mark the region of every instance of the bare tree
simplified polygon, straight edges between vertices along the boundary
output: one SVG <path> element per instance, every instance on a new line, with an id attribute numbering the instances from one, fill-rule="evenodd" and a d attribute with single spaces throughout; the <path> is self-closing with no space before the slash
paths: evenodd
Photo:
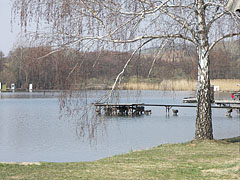
<path id="1" fill-rule="evenodd" d="M 198 57 L 198 91 L 197 95 L 198 103 L 197 107 L 196 128 L 195 139 L 213 139 L 212 120 L 210 94 L 209 64 L 210 62 L 209 53 L 218 42 L 227 38 L 239 37 L 240 33 L 238 17 L 236 13 L 236 8 L 226 8 L 227 3 L 231 3 L 226 0 L 164 0 L 162 1 L 156 0 L 61 0 L 57 1 L 43 0 L 13 0 L 13 11 L 16 17 L 20 18 L 21 25 L 26 31 L 28 26 L 33 22 L 36 24 L 36 32 L 27 34 L 34 39 L 36 43 L 43 43 L 58 48 L 70 47 L 85 50 L 102 48 L 113 49 L 123 51 L 135 49 L 114 83 L 113 88 L 119 83 L 128 65 L 135 54 L 143 47 L 150 47 L 162 44 L 165 39 L 181 43 L 190 43 L 195 46 Z M 42 32 L 40 24 L 46 29 Z M 237 2 L 234 6 L 240 6 Z M 228 7 L 233 7 L 228 4 Z"/>
<path id="2" fill-rule="evenodd" d="M 4 68 L 4 54 L 0 49 L 0 83 L 3 79 L 2 78 L 2 72 Z"/>

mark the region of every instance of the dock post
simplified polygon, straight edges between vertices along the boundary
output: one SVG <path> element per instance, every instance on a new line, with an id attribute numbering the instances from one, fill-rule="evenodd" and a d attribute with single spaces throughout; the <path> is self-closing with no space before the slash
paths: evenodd
<path id="1" fill-rule="evenodd" d="M 165 106 L 166 108 L 166 115 L 169 116 L 169 112 L 172 107 L 170 106 Z"/>
<path id="2" fill-rule="evenodd" d="M 130 115 L 130 108 L 131 107 L 127 106 L 127 115 Z"/>
<path id="3" fill-rule="evenodd" d="M 228 111 L 227 109 L 226 116 L 231 117 L 232 109 L 229 109 Z"/>
<path id="4" fill-rule="evenodd" d="M 145 109 L 144 114 L 149 115 L 152 113 L 151 110 L 146 110 Z"/>
<path id="5" fill-rule="evenodd" d="M 173 115 L 173 116 L 177 116 L 178 114 L 178 110 L 176 109 L 172 109 Z"/>
<path id="6" fill-rule="evenodd" d="M 101 115 L 101 107 L 100 106 L 96 106 L 96 110 L 95 111 L 97 115 Z"/>

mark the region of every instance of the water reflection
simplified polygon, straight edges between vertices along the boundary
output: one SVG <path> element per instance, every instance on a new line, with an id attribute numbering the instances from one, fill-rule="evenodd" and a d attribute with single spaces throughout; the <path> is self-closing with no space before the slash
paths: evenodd
<path id="1" fill-rule="evenodd" d="M 76 135 L 76 128 L 79 122 L 68 118 L 63 119 L 59 119 L 59 110 L 58 99 L 59 93 L 1 93 L 0 106 L 0 161 L 49 161 L 54 162 L 89 161 L 117 154 L 128 152 L 132 149 L 146 149 L 164 143 L 175 143 L 188 141 L 193 139 L 194 135 L 196 108 L 179 108 L 179 115 L 166 117 L 165 108 L 151 107 L 152 115 L 131 118 L 129 117 L 103 117 L 106 127 L 102 126 L 97 133 L 97 143 L 92 145 L 86 140 L 84 141 Z M 173 92 L 151 91 L 120 91 L 121 102 L 136 102 L 170 104 L 178 104 L 182 103 L 182 98 L 192 96 L 195 92 Z M 220 109 L 213 109 L 213 116 L 214 138 L 223 138 L 239 136 L 239 115 L 235 110 L 232 114 L 232 119 L 225 116 L 226 110 Z M 88 103 L 94 102 L 97 98 L 105 93 L 104 91 L 87 91 Z M 226 94 L 216 94 L 216 96 L 226 98 L 230 95 Z"/>

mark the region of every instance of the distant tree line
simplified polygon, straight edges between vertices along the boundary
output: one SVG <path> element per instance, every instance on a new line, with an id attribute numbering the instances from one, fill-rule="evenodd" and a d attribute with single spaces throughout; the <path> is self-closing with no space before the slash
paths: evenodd
<path id="1" fill-rule="evenodd" d="M 23 89 L 27 88 L 29 83 L 32 83 L 36 89 L 55 89 L 93 87 L 98 84 L 107 86 L 111 85 L 118 74 L 122 69 L 132 52 L 103 51 L 99 52 L 81 52 L 71 49 L 55 50 L 49 47 L 36 47 L 28 48 L 18 47 L 9 53 L 7 57 L 0 51 L 0 82 L 5 83 L 9 86 L 11 83 L 15 83 L 16 87 Z M 160 55 L 156 57 L 158 48 L 152 48 L 147 50 L 143 50 L 137 55 L 135 55 L 126 72 L 123 81 L 127 82 L 130 80 L 143 80 L 151 82 L 160 82 L 166 79 L 197 79 L 197 55 L 191 49 L 191 47 L 179 48 L 173 49 L 166 47 Z M 210 75 L 212 79 L 240 79 L 240 53 L 239 49 L 240 45 L 240 41 L 234 41 L 230 43 L 222 43 L 213 50 L 210 55 Z M 148 73 L 153 66 L 151 73 Z M 152 67 L 154 59 L 156 60 Z"/>

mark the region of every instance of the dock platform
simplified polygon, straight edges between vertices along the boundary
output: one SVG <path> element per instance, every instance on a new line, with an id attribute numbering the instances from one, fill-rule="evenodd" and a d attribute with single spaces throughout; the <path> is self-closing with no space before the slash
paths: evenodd
<path id="1" fill-rule="evenodd" d="M 174 108 L 172 107 L 183 108 L 195 108 L 198 106 L 194 104 L 190 105 L 182 104 L 155 104 L 135 103 L 121 103 L 117 104 L 105 103 L 94 103 L 94 105 L 96 108 L 96 113 L 98 114 L 102 114 L 102 112 L 106 115 L 110 116 L 115 115 L 141 115 L 145 114 L 148 115 L 152 113 L 151 110 L 145 110 L 145 107 L 165 107 L 167 115 L 168 114 L 169 114 L 170 109 Z M 225 106 L 222 106 L 212 105 L 211 108 L 226 109 L 227 109 L 227 111 L 234 109 L 240 111 L 240 101 L 239 103 Z"/>
<path id="2" fill-rule="evenodd" d="M 226 107 L 224 106 L 232 106 L 235 105 L 233 106 L 239 105 L 240 107 L 240 100 L 216 100 L 213 102 L 217 105 Z"/>
<path id="3" fill-rule="evenodd" d="M 96 113 L 98 114 L 102 114 L 102 109 L 104 113 L 104 115 L 112 116 L 110 115 L 139 115 L 151 113 L 149 111 L 145 111 L 145 109 L 144 104 L 128 103 L 121 103 L 117 104 L 107 103 L 108 104 L 100 103 L 94 103 L 94 105 L 96 108 Z"/>

